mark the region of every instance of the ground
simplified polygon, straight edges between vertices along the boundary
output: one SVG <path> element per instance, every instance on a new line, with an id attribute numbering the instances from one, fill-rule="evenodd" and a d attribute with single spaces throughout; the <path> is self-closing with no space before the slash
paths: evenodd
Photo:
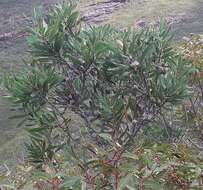
<path id="1" fill-rule="evenodd" d="M 136 27 L 141 23 L 145 25 L 155 22 L 161 17 L 165 17 L 168 22 L 173 24 L 173 27 L 176 32 L 176 39 L 180 40 L 182 37 L 191 33 L 203 33 L 203 4 L 202 0 L 131 0 L 130 2 L 122 3 L 117 3 L 110 0 L 79 0 L 78 8 L 86 18 L 87 22 L 92 24 L 109 23 L 118 27 L 124 27 L 131 26 Z M 27 49 L 25 37 L 19 34 L 20 31 L 27 26 L 31 25 L 31 17 L 33 8 L 41 5 L 45 7 L 45 9 L 51 4 L 55 3 L 58 0 L 0 0 L 0 69 L 1 73 L 11 70 L 17 71 L 22 65 L 22 59 L 26 59 L 27 55 Z M 23 130 L 15 127 L 17 122 L 12 120 L 8 120 L 8 116 L 15 114 L 10 111 L 10 106 L 7 101 L 0 97 L 0 165 L 4 163 L 12 165 L 13 161 L 16 161 L 18 157 L 22 155 L 21 146 L 24 140 Z M 0 91 L 1 96 L 4 91 Z M 6 38 L 2 38 L 3 34 Z"/>

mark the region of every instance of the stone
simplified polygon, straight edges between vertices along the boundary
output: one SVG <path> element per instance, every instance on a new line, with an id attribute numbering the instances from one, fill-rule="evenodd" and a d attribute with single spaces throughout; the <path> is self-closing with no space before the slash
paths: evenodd
<path id="1" fill-rule="evenodd" d="M 138 20 L 137 22 L 136 20 L 135 26 L 138 27 L 142 28 L 146 27 L 147 24 L 146 21 L 142 20 Z"/>

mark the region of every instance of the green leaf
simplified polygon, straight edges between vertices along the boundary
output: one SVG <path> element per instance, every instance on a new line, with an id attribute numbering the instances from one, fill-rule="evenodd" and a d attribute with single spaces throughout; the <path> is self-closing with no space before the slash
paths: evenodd
<path id="1" fill-rule="evenodd" d="M 40 180 L 46 180 L 44 181 L 49 180 L 53 178 L 54 177 L 49 174 L 41 171 L 36 171 L 32 173 L 32 179 L 37 181 Z"/>
<path id="2" fill-rule="evenodd" d="M 129 152 L 127 152 L 123 154 L 123 158 L 133 159 L 134 160 L 138 160 L 139 159 L 137 155 Z"/>
<path id="3" fill-rule="evenodd" d="M 101 133 L 101 134 L 98 135 L 107 141 L 110 142 L 112 142 L 112 138 L 110 134 L 105 133 Z"/>
<path id="4" fill-rule="evenodd" d="M 145 188 L 148 190 L 164 190 L 164 189 L 163 185 L 159 183 L 156 179 L 150 179 L 152 180 L 147 180 L 144 184 Z"/>
<path id="5" fill-rule="evenodd" d="M 71 188 L 75 190 L 81 190 L 82 182 L 81 183 L 81 178 L 78 176 L 68 176 L 70 177 L 65 177 L 64 180 L 64 182 L 61 186 L 61 187 L 66 188 Z"/>
<path id="6" fill-rule="evenodd" d="M 80 78 L 76 78 L 73 82 L 74 88 L 77 89 L 75 90 L 79 92 L 81 90 L 82 86 L 82 84 Z"/>
<path id="7" fill-rule="evenodd" d="M 135 187 L 135 185 L 136 181 L 134 176 L 132 175 L 128 175 L 124 177 L 120 180 L 119 189 L 122 190 L 125 188 L 128 188 L 130 190 L 135 190 L 139 189 Z"/>

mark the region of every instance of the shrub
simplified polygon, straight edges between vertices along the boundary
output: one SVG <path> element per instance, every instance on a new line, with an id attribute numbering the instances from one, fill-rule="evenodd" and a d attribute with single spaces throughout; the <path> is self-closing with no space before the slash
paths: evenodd
<path id="1" fill-rule="evenodd" d="M 196 189 L 201 188 L 202 170 L 202 164 L 198 159 L 195 153 L 186 145 L 178 144 L 174 147 L 169 144 L 158 144 L 153 145 L 142 134 L 159 120 L 160 115 L 167 114 L 169 108 L 179 106 L 191 95 L 188 81 L 194 70 L 189 61 L 178 53 L 172 43 L 170 29 L 162 22 L 158 28 L 149 28 L 139 31 L 132 29 L 120 31 L 108 25 L 100 26 L 84 26 L 78 12 L 74 8 L 74 4 L 64 3 L 56 6 L 45 18 L 35 15 L 35 26 L 30 31 L 31 35 L 28 40 L 32 58 L 31 63 L 26 64 L 25 69 L 19 74 L 6 76 L 5 84 L 15 105 L 20 107 L 24 110 L 23 120 L 30 137 L 30 142 L 26 142 L 28 163 L 32 165 L 27 172 L 25 182 L 35 181 L 35 188 L 39 190 L 46 189 L 54 190 L 65 189 L 159 189 L 167 188 L 172 189 Z M 82 126 L 70 125 L 71 119 L 70 112 L 78 116 L 82 121 Z"/>

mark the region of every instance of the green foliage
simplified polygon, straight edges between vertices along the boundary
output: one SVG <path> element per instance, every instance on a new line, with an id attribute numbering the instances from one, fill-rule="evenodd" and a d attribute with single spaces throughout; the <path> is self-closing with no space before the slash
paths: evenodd
<path id="1" fill-rule="evenodd" d="M 31 35 L 28 40 L 32 62 L 26 65 L 26 71 L 16 75 L 6 77 L 5 84 L 14 103 L 23 108 L 30 140 L 26 145 L 28 152 L 28 163 L 34 166 L 28 173 L 35 177 L 35 188 L 39 190 L 46 189 L 50 190 L 71 189 L 119 189 L 123 190 L 134 189 L 201 189 L 202 164 L 190 148 L 180 143 L 173 146 L 169 144 L 159 143 L 152 146 L 146 130 L 159 135 L 153 126 L 163 131 L 163 127 L 159 125 L 163 115 L 168 117 L 170 111 L 179 108 L 189 98 L 191 89 L 188 82 L 195 70 L 190 61 L 183 57 L 173 45 L 169 28 L 162 22 L 159 27 L 152 27 L 139 31 L 132 29 L 120 31 L 110 26 L 81 27 L 81 18 L 72 3 L 65 3 L 56 6 L 45 18 L 35 15 L 35 27 L 30 29 Z M 68 110 L 80 117 L 82 121 L 82 126 L 71 126 Z"/>
<path id="2" fill-rule="evenodd" d="M 52 132 L 54 127 L 53 123 L 55 122 L 55 116 L 51 113 L 46 113 L 42 112 L 44 113 L 38 113 L 34 116 L 36 124 L 33 124 L 32 128 L 27 129 L 28 132 L 30 137 L 30 143 L 26 143 L 27 154 L 28 153 L 27 157 L 29 161 L 35 163 L 37 167 L 41 166 L 41 164 L 49 162 L 53 159 L 54 154 L 57 150 L 58 146 L 53 143 L 55 143 L 53 138 L 52 137 Z"/>
<path id="3" fill-rule="evenodd" d="M 190 77 L 190 83 L 191 87 L 193 90 L 193 96 L 191 97 L 189 102 L 187 102 L 181 107 L 177 110 L 178 115 L 181 120 L 185 120 L 187 122 L 186 127 L 187 125 L 187 134 L 194 137 L 196 137 L 189 141 L 191 141 L 193 145 L 194 145 L 199 149 L 201 150 L 202 132 L 202 115 L 203 111 L 202 104 L 202 100 L 203 95 L 202 84 L 203 80 L 202 79 L 203 69 L 202 65 L 203 57 L 203 46 L 202 39 L 203 39 L 202 35 L 192 35 L 189 37 L 185 37 L 183 42 L 180 47 L 180 51 L 184 56 L 185 57 L 191 61 L 194 66 L 196 70 L 194 74 Z"/>
<path id="4" fill-rule="evenodd" d="M 7 76 L 5 83 L 5 85 L 10 92 L 12 96 L 11 98 L 14 104 L 22 104 L 23 107 L 28 111 L 34 112 L 41 108 L 46 103 L 48 94 L 55 85 L 59 82 L 59 78 L 55 72 L 52 68 L 40 69 L 35 66 L 31 67 L 29 65 L 26 70 L 21 73 L 11 77 L 12 76 Z"/>

